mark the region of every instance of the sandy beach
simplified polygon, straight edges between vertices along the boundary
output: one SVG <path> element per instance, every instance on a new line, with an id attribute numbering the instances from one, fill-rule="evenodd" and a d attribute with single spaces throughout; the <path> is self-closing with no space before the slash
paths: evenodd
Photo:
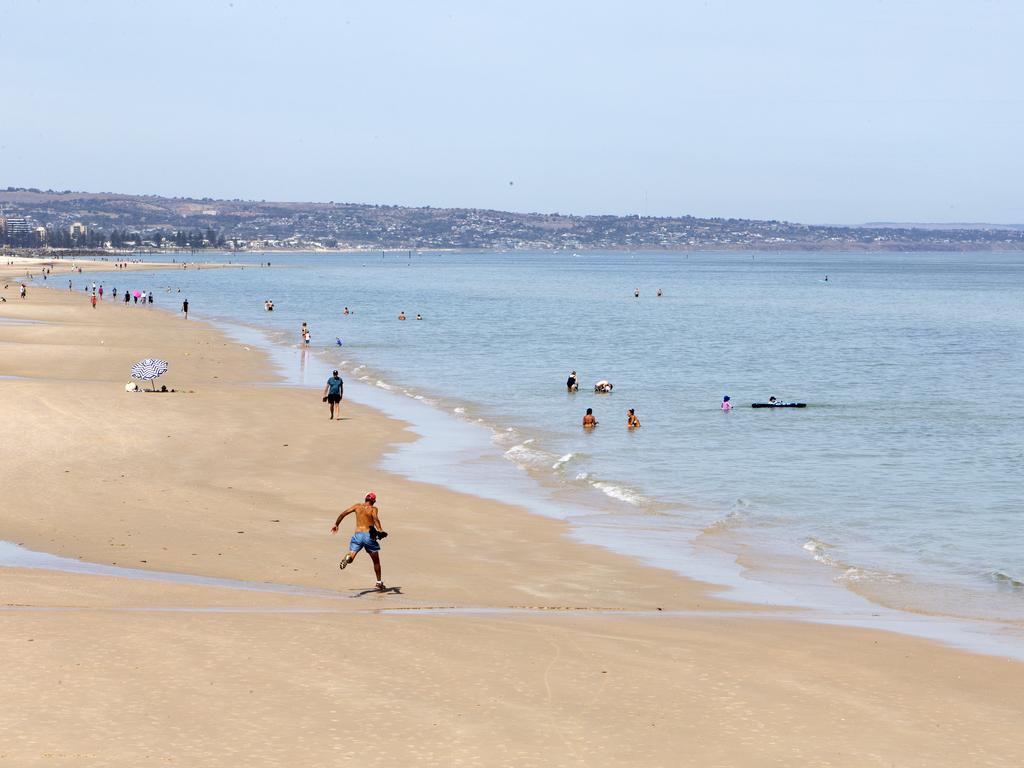
<path id="1" fill-rule="evenodd" d="M 526 510 L 407 480 L 377 468 L 388 447 L 415 439 L 403 424 L 346 399 L 340 422 L 330 422 L 318 390 L 278 386 L 263 351 L 232 341 L 214 327 L 174 312 L 103 301 L 93 310 L 84 291 L 66 291 L 66 265 L 57 262 L 47 290 L 36 281 L 19 300 L 16 281 L 27 265 L 0 268 L 8 283 L 0 309 L 0 425 L 3 449 L 1 540 L 87 563 L 297 588 L 263 590 L 19 568 L 1 569 L 0 647 L 11 666 L 0 707 L 0 765 L 247 765 L 682 766 L 1018 766 L 1024 762 L 1020 725 L 1024 664 L 881 631 L 795 622 L 774 609 L 722 600 L 716 589 L 570 539 L 566 525 Z M 374 490 L 389 537 L 381 551 L 387 592 L 377 594 L 366 554 L 342 573 L 337 568 L 352 528 L 328 534 L 336 514 Z M 151 355 L 170 361 L 165 393 L 126 393 L 130 364 Z"/>

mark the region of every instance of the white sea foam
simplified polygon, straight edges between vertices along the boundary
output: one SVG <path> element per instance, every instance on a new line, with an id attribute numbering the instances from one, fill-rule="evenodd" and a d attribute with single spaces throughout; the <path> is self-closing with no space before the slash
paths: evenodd
<path id="1" fill-rule="evenodd" d="M 531 440 L 513 446 L 505 451 L 505 456 L 523 468 L 538 468 L 550 466 L 553 459 L 553 455 L 544 451 L 530 448 L 528 444 L 532 442 Z"/>
<path id="2" fill-rule="evenodd" d="M 816 539 L 812 538 L 805 542 L 802 546 L 804 550 L 810 553 L 815 560 L 829 566 L 836 566 L 837 562 L 832 556 L 828 554 L 829 545 Z"/>
<path id="3" fill-rule="evenodd" d="M 552 463 L 552 469 L 557 470 L 559 469 L 573 458 L 575 454 L 571 453 L 567 453 L 559 458 L 553 465 Z"/>
<path id="4" fill-rule="evenodd" d="M 642 506 L 647 499 L 642 495 L 626 487 L 602 481 L 596 481 L 591 484 L 611 498 L 625 502 L 634 506 Z"/>
<path id="5" fill-rule="evenodd" d="M 861 567 L 851 566 L 840 561 L 828 552 L 833 546 L 812 537 L 802 545 L 803 549 L 811 554 L 816 561 L 833 568 L 841 569 L 842 573 L 836 576 L 836 581 L 845 582 L 884 581 L 898 581 L 899 577 L 893 574 Z"/>
<path id="6" fill-rule="evenodd" d="M 374 384 L 378 387 L 385 390 L 391 391 L 395 388 L 392 386 L 387 384 L 381 380 L 377 380 Z"/>
<path id="7" fill-rule="evenodd" d="M 462 414 L 466 413 L 466 409 L 462 407 L 457 407 L 453 409 L 453 412 L 457 414 Z"/>

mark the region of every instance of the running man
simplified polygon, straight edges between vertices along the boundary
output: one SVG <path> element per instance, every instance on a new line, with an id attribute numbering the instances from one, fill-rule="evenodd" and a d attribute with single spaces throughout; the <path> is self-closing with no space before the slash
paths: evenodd
<path id="1" fill-rule="evenodd" d="M 325 386 L 323 398 L 329 404 L 331 421 L 335 419 L 335 412 L 337 408 L 339 421 L 340 419 L 340 403 L 343 398 L 343 380 L 340 378 L 338 370 L 334 370 L 332 375 L 327 381 Z"/>
<path id="2" fill-rule="evenodd" d="M 378 539 L 387 535 L 381 529 L 378 510 L 375 506 L 376 496 L 372 491 L 365 495 L 365 501 L 351 506 L 340 514 L 331 530 L 331 534 L 336 534 L 343 519 L 350 514 L 355 513 L 356 517 L 355 531 L 350 541 L 349 552 L 340 560 L 339 568 L 343 571 L 355 558 L 361 549 L 365 549 L 372 560 L 376 577 L 376 587 L 379 592 L 387 590 L 382 580 L 379 554 L 380 546 Z M 371 533 L 371 529 L 376 532 L 376 536 Z"/>

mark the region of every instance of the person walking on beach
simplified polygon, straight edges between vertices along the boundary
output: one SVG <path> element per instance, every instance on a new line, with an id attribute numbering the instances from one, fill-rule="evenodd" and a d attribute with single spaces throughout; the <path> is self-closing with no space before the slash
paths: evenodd
<path id="1" fill-rule="evenodd" d="M 329 403 L 330 413 L 330 420 L 334 420 L 336 409 L 340 420 L 340 403 L 343 398 L 343 380 L 340 378 L 338 370 L 334 370 L 332 376 L 327 380 L 324 391 L 323 401 Z"/>
<path id="2" fill-rule="evenodd" d="M 382 580 L 381 567 L 379 554 L 380 548 L 379 540 L 387 535 L 383 530 L 379 518 L 379 510 L 375 507 L 376 493 L 370 492 L 366 494 L 364 502 L 355 504 L 343 511 L 337 518 L 331 530 L 332 535 L 337 533 L 342 520 L 350 514 L 356 514 L 356 524 L 354 533 L 349 544 L 349 552 L 340 560 L 339 567 L 342 571 L 351 563 L 362 549 L 366 550 L 372 560 L 376 578 L 376 589 L 384 592 L 386 588 Z"/>
<path id="3" fill-rule="evenodd" d="M 127 305 L 130 301 L 131 295 L 130 297 L 130 292 L 126 290 L 123 295 L 123 302 Z"/>
<path id="4" fill-rule="evenodd" d="M 91 305 L 93 309 L 95 309 L 97 305 L 97 298 L 96 294 L 92 294 L 90 298 L 91 298 Z"/>
<path id="5" fill-rule="evenodd" d="M 582 421 L 582 425 L 584 429 L 590 429 L 597 426 L 598 422 L 593 414 L 593 409 L 588 407 Z"/>
<path id="6" fill-rule="evenodd" d="M 188 319 L 189 305 L 189 301 L 185 298 L 182 305 L 182 309 L 184 313 L 185 319 Z M 126 296 L 127 299 L 127 293 Z"/>

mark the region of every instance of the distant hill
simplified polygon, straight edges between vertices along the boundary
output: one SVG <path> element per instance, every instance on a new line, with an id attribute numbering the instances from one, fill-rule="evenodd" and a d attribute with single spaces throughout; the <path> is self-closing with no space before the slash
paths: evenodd
<path id="1" fill-rule="evenodd" d="M 1024 225 L 970 225 L 872 223 L 857 227 L 809 225 L 780 221 L 696 217 L 582 216 L 553 213 L 520 213 L 479 209 L 388 206 L 364 204 L 231 200 L 9 188 L 0 191 L 0 215 L 24 217 L 35 227 L 45 227 L 57 235 L 79 222 L 99 239 L 107 237 L 118 242 L 167 242 L 174 233 L 209 233 L 206 243 L 230 242 L 237 247 L 471 249 L 847 250 L 1024 250 Z M 189 244 L 205 242 L 202 234 L 188 237 Z"/>

